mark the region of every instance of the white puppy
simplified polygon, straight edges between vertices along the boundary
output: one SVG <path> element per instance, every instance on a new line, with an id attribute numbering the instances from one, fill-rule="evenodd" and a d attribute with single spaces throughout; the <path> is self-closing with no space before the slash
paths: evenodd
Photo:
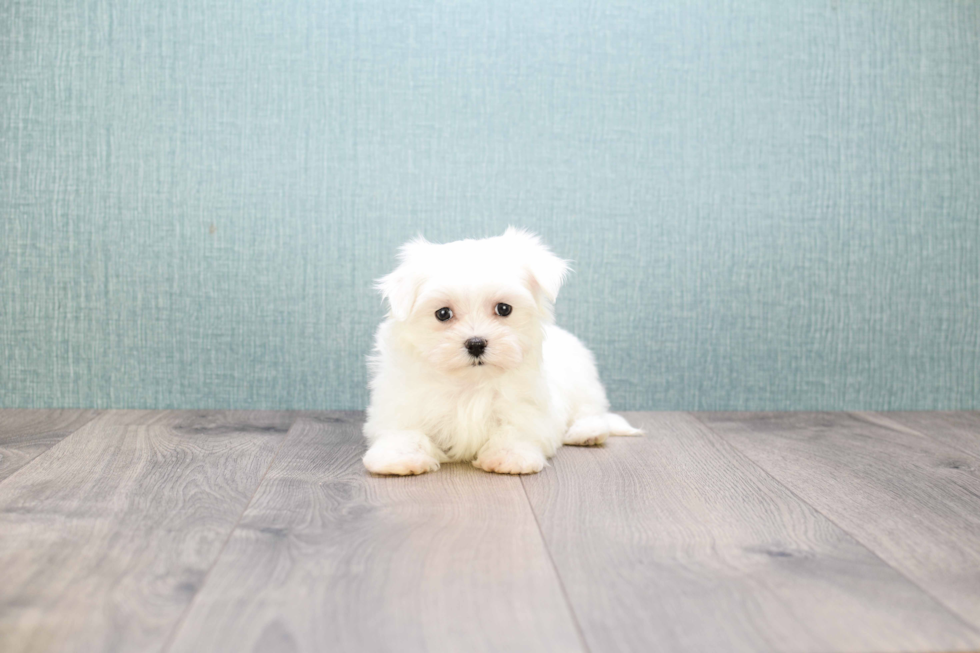
<path id="1" fill-rule="evenodd" d="M 511 228 L 499 237 L 434 245 L 419 237 L 400 248 L 400 266 L 376 285 L 391 306 L 388 316 L 377 331 L 375 349 L 369 360 L 371 397 L 364 432 L 371 446 L 362 461 L 375 474 L 415 475 L 438 469 L 441 462 L 469 461 L 485 471 L 520 475 L 540 471 L 561 444 L 599 445 L 610 435 L 640 434 L 621 417 L 608 412 L 608 402 L 590 351 L 572 335 L 554 325 L 553 304 L 568 269 L 566 263 L 554 255 L 532 234 Z"/>

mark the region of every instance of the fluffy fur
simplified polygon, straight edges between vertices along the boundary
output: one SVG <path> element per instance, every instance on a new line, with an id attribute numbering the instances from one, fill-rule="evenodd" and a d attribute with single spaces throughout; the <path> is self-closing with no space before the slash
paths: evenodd
<path id="1" fill-rule="evenodd" d="M 621 417 L 608 412 L 608 402 L 591 353 L 576 337 L 554 325 L 553 305 L 569 267 L 528 232 L 511 228 L 499 237 L 432 245 L 421 237 L 401 247 L 399 267 L 376 283 L 390 307 L 387 319 L 378 327 L 374 352 L 369 359 L 371 396 L 364 432 L 370 446 L 363 463 L 372 473 L 404 475 L 436 471 L 442 462 L 471 461 L 476 467 L 491 472 L 518 474 L 539 472 L 561 444 L 600 445 L 610 435 L 640 434 Z M 467 351 L 466 340 L 482 337 L 488 344 L 479 359 Z M 451 319 L 439 322 L 435 312 L 444 307 L 452 311 Z M 508 316 L 497 315 L 496 308 L 501 302 L 513 308 Z"/>

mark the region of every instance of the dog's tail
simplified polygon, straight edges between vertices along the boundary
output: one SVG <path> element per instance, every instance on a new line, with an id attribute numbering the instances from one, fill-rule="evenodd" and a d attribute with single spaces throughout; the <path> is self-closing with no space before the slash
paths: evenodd
<path id="1" fill-rule="evenodd" d="M 585 446 L 602 444 L 610 436 L 638 436 L 644 434 L 641 430 L 634 428 L 622 416 L 612 413 L 582 417 L 575 421 L 564 436 L 563 443 L 567 445 Z"/>

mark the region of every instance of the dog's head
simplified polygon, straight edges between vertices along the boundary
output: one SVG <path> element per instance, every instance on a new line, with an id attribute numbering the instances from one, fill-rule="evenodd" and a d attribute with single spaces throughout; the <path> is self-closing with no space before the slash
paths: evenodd
<path id="1" fill-rule="evenodd" d="M 432 244 L 420 237 L 401 247 L 399 267 L 378 281 L 377 287 L 390 305 L 389 318 L 398 322 L 401 333 L 434 366 L 445 372 L 512 369 L 521 364 L 528 355 L 539 355 L 544 324 L 553 321 L 553 305 L 568 269 L 567 264 L 548 250 L 535 235 L 510 227 L 502 236 L 478 240 L 466 240 L 443 244 Z"/>

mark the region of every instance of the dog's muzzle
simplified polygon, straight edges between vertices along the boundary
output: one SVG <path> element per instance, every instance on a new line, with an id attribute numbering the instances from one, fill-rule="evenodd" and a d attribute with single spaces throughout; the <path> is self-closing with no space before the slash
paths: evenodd
<path id="1" fill-rule="evenodd" d="M 474 337 L 465 341 L 464 345 L 471 357 L 478 358 L 482 356 L 487 346 L 487 340 L 482 338 Z"/>

